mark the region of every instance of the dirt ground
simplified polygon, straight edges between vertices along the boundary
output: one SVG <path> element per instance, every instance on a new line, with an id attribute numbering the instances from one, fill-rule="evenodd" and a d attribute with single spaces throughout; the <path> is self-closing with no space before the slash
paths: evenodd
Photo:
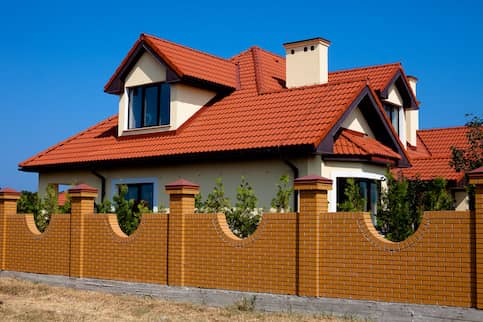
<path id="1" fill-rule="evenodd" d="M 150 297 L 142 297 L 115 295 L 97 292 L 76 290 L 67 288 L 55 287 L 44 284 L 10 278 L 0 278 L 0 321 L 27 321 L 31 322 L 44 321 L 183 321 L 272 321 L 276 322 L 293 321 L 354 321 L 350 318 L 344 319 L 327 316 L 321 316 L 254 312 L 251 303 L 243 302 L 229 308 L 216 308 L 197 305 L 176 303 L 154 299 Z"/>

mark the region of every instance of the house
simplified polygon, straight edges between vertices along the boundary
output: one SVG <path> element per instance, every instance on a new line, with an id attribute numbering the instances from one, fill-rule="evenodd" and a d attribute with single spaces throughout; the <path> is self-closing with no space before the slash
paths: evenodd
<path id="1" fill-rule="evenodd" d="M 127 184 L 130 198 L 146 200 L 152 209 L 167 205 L 167 197 L 163 190 L 165 184 L 181 177 L 200 184 L 203 196 L 212 190 L 216 177 L 222 177 L 226 192 L 233 200 L 241 176 L 245 177 L 257 193 L 260 206 L 269 207 L 280 176 L 286 174 L 293 178 L 313 174 L 333 179 L 333 189 L 329 193 L 330 211 L 336 211 L 337 203 L 341 202 L 347 178 L 356 178 L 367 201 L 366 209 L 375 212 L 380 186 L 388 166 L 406 168 L 411 166 L 411 148 L 419 145 L 421 135 L 417 136 L 419 103 L 416 98 L 416 78 L 407 76 L 400 63 L 396 63 L 328 72 L 328 53 L 330 42 L 322 38 L 285 43 L 285 58 L 257 47 L 252 47 L 229 59 L 225 59 L 142 33 L 105 86 L 104 92 L 119 96 L 119 113 L 20 163 L 20 171 L 39 172 L 39 191 L 44 191 L 47 184 L 69 184 L 86 183 L 100 190 L 100 198 L 112 198 L 122 184 Z"/>
<path id="2" fill-rule="evenodd" d="M 405 177 L 409 179 L 419 178 L 421 180 L 431 180 L 438 177 L 446 179 L 453 199 L 456 210 L 465 210 L 469 209 L 469 202 L 467 193 L 465 187 L 465 172 L 458 172 L 450 166 L 451 157 L 451 147 L 455 147 L 459 149 L 465 149 L 469 146 L 467 136 L 468 128 L 464 126 L 458 127 L 442 128 L 423 130 L 417 130 L 417 144 L 414 146 L 408 144 L 408 153 L 411 159 L 411 168 L 398 169 L 394 172 L 400 173 Z"/>

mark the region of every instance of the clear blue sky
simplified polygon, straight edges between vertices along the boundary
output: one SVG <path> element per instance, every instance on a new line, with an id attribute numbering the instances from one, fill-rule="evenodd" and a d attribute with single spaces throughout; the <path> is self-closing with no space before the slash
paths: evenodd
<path id="1" fill-rule="evenodd" d="M 483 6 L 481 1 L 367 1 L 265 1 L 47 1 L 9 1 L 2 3 L 0 14 L 0 86 L 2 90 L 0 128 L 0 187 L 9 186 L 18 189 L 37 190 L 37 175 L 17 171 L 17 164 L 27 158 L 117 112 L 117 97 L 103 93 L 104 85 L 142 31 L 224 57 L 229 57 L 254 45 L 283 55 L 282 43 L 319 36 L 332 40 L 329 52 L 329 70 L 401 61 L 407 73 L 419 77 L 418 98 L 422 103 L 420 112 L 421 128 L 444 127 L 465 124 L 465 113 L 481 114 L 483 110 Z"/>

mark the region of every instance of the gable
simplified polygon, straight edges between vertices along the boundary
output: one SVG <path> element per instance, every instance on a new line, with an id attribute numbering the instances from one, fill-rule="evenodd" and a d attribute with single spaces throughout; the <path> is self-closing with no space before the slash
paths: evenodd
<path id="1" fill-rule="evenodd" d="M 125 79 L 125 87 L 137 86 L 146 84 L 166 81 L 166 75 L 167 69 L 165 64 L 156 60 L 149 52 L 144 52 L 133 66 L 128 74 Z"/>
<path id="2" fill-rule="evenodd" d="M 404 105 L 404 102 L 402 97 L 399 91 L 395 85 L 396 84 L 393 84 L 389 87 L 388 92 L 388 98 L 384 101 L 391 103 L 395 105 L 402 106 Z"/>
<path id="3" fill-rule="evenodd" d="M 342 123 L 342 127 L 348 129 L 365 134 L 372 138 L 376 138 L 375 137 L 368 123 L 368 122 L 362 113 L 359 107 L 356 107 Z"/>

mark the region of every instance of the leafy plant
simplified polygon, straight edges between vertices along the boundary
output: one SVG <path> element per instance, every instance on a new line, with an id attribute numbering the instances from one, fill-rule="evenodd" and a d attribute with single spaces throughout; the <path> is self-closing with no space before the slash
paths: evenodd
<path id="1" fill-rule="evenodd" d="M 213 191 L 208 194 L 205 204 L 206 210 L 208 212 L 213 212 L 217 213 L 220 212 L 225 211 L 230 208 L 230 203 L 229 199 L 225 197 L 224 186 L 221 178 L 217 178 L 215 186 Z"/>
<path id="2" fill-rule="evenodd" d="M 344 193 L 346 200 L 342 203 L 338 205 L 338 210 L 343 211 L 364 211 L 366 201 L 362 196 L 360 190 L 359 186 L 358 186 L 353 178 L 347 178 L 347 185 L 344 191 Z"/>
<path id="3" fill-rule="evenodd" d="M 452 157 L 449 165 L 454 168 L 457 172 L 464 171 L 466 179 L 468 179 L 468 173 L 473 170 L 478 168 L 483 165 L 483 118 L 469 114 L 466 114 L 467 117 L 473 116 L 465 125 L 468 130 L 466 134 L 468 146 L 465 148 L 458 148 L 454 146 L 451 147 L 451 153 Z M 475 209 L 475 200 L 474 185 L 467 185 L 467 191 L 469 198 L 469 206 L 471 210 Z"/>
<path id="4" fill-rule="evenodd" d="M 412 234 L 414 230 L 409 210 L 409 203 L 407 199 L 408 183 L 404 180 L 398 180 L 388 171 L 386 175 L 387 181 L 387 188 L 382 190 L 381 203 L 377 215 L 377 221 L 379 230 L 390 240 L 395 241 L 402 241 Z"/>
<path id="5" fill-rule="evenodd" d="M 144 201 L 137 202 L 133 199 L 127 200 L 125 198 L 128 192 L 128 187 L 125 185 L 121 185 L 119 191 L 119 195 L 115 195 L 113 198 L 114 203 L 113 203 L 120 227 L 123 232 L 127 235 L 131 235 L 137 228 L 140 222 L 143 213 L 149 213 L 150 211 L 147 207 Z"/>
<path id="6" fill-rule="evenodd" d="M 290 197 L 293 191 L 293 189 L 290 183 L 290 177 L 287 175 L 282 175 L 279 180 L 279 183 L 277 183 L 277 190 L 276 195 L 271 202 L 271 206 L 279 212 L 286 212 L 290 211 L 289 200 L 290 202 Z"/>
<path id="7" fill-rule="evenodd" d="M 256 229 L 260 221 L 261 217 L 257 210 L 257 205 L 258 199 L 255 195 L 253 188 L 249 184 L 244 177 L 241 177 L 241 182 L 237 189 L 237 201 L 234 208 L 229 209 L 226 213 L 227 222 L 233 233 L 239 237 L 244 238 L 252 234 Z"/>

